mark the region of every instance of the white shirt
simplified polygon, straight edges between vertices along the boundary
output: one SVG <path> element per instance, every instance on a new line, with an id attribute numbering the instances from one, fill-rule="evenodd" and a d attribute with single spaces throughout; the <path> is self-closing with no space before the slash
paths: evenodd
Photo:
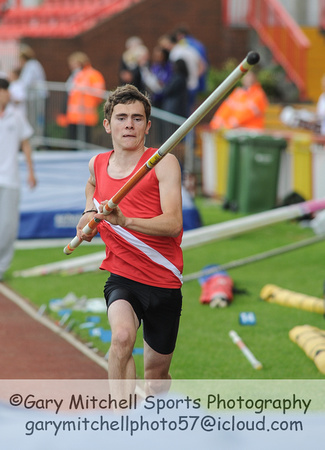
<path id="1" fill-rule="evenodd" d="M 27 91 L 28 92 L 31 87 L 38 86 L 37 96 L 44 98 L 47 96 L 47 92 L 45 84 L 46 80 L 46 76 L 43 67 L 40 62 L 35 59 L 26 62 L 21 72 L 19 79 L 24 85 Z"/>
<path id="2" fill-rule="evenodd" d="M 18 155 L 22 141 L 31 137 L 34 131 L 24 115 L 16 108 L 9 103 L 0 119 L 0 185 L 3 186 L 15 188 L 19 188 L 20 184 L 19 173 Z"/>
<path id="3" fill-rule="evenodd" d="M 23 83 L 19 79 L 17 80 L 11 81 L 9 87 L 10 96 L 10 100 L 14 105 L 15 106 L 21 110 L 23 114 L 27 115 L 27 110 L 26 105 L 27 95 L 25 87 Z"/>
<path id="4" fill-rule="evenodd" d="M 194 90 L 198 88 L 199 82 L 200 71 L 201 57 L 197 50 L 190 46 L 191 45 L 179 43 L 174 46 L 170 53 L 170 60 L 174 62 L 179 59 L 183 59 L 186 64 L 189 73 L 188 75 L 187 86 L 189 90 Z"/>
<path id="5" fill-rule="evenodd" d="M 21 72 L 20 77 L 21 80 L 27 88 L 37 83 L 37 82 L 41 82 L 46 81 L 46 78 L 44 70 L 42 66 L 38 61 L 34 59 L 35 60 L 30 60 L 25 63 Z"/>

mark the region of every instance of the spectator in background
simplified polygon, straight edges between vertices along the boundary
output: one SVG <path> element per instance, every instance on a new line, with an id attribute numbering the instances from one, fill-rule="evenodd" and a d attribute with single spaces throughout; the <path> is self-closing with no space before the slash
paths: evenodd
<path id="1" fill-rule="evenodd" d="M 0 157 L 1 161 L 0 168 L 0 207 L 2 214 L 0 225 L 0 281 L 2 281 L 4 275 L 11 263 L 14 252 L 14 243 L 17 236 L 19 223 L 19 206 L 20 186 L 19 177 L 18 154 L 21 149 L 24 154 L 28 168 L 28 182 L 31 188 L 35 187 L 36 183 L 32 161 L 32 152 L 29 140 L 33 133 L 33 129 L 23 114 L 10 103 L 9 81 L 5 79 L 0 79 Z"/>
<path id="2" fill-rule="evenodd" d="M 209 63 L 206 46 L 199 40 L 190 34 L 189 30 L 184 26 L 179 26 L 174 32 L 175 37 L 176 35 L 177 42 L 181 43 L 185 43 L 191 46 L 197 50 L 201 57 L 203 62 L 204 68 L 201 75 L 199 79 L 199 85 L 198 92 L 204 92 L 206 88 L 206 79 L 209 67 Z"/>
<path id="3" fill-rule="evenodd" d="M 69 56 L 67 61 L 69 66 L 70 74 L 66 82 L 66 89 L 63 110 L 63 112 L 57 116 L 56 121 L 59 126 L 63 127 L 67 127 L 68 123 L 67 116 L 67 106 L 69 94 L 73 86 L 73 83 L 76 76 L 81 70 L 85 59 L 84 53 L 80 52 L 74 52 Z"/>
<path id="4" fill-rule="evenodd" d="M 11 103 L 18 107 L 25 116 L 27 116 L 27 110 L 26 103 L 27 97 L 25 88 L 23 83 L 20 77 L 21 69 L 17 67 L 11 71 L 9 78 L 10 84 L 9 86 L 10 98 Z"/>
<path id="5" fill-rule="evenodd" d="M 172 64 L 172 74 L 170 79 L 161 91 L 161 109 L 182 117 L 188 117 L 188 91 L 187 87 L 188 71 L 187 66 L 184 60 L 178 59 Z M 162 140 L 165 141 L 172 135 L 175 130 L 174 124 L 166 122 L 162 128 L 161 132 Z M 183 156 L 179 155 L 179 151 L 184 153 L 183 146 L 182 142 L 175 148 L 181 165 L 183 164 Z"/>
<path id="6" fill-rule="evenodd" d="M 163 110 L 182 117 L 187 117 L 188 113 L 188 92 L 187 85 L 188 73 L 187 66 L 184 60 L 180 59 L 172 63 L 171 74 L 164 84 L 158 81 L 157 77 L 151 72 L 146 77 L 144 73 L 143 78 L 145 82 L 150 80 L 149 84 L 155 98 L 159 98 L 159 108 Z M 168 121 L 159 121 L 156 125 L 156 131 L 160 138 L 160 142 L 164 142 L 172 135 L 175 130 L 175 124 Z M 177 147 L 183 149 L 183 145 L 182 143 Z M 181 159 L 180 155 L 178 158 Z"/>
<path id="7" fill-rule="evenodd" d="M 173 67 L 169 60 L 167 51 L 158 46 L 156 46 L 153 51 L 152 64 L 149 60 L 149 52 L 143 54 L 139 61 L 142 80 L 146 90 L 152 99 L 152 105 L 158 108 L 177 114 L 174 110 L 179 108 L 179 98 L 181 96 L 185 102 L 182 103 L 182 107 L 187 111 L 187 95 L 185 97 L 185 101 L 182 95 L 182 92 L 169 85 L 173 79 Z M 159 141 L 160 143 L 166 140 L 172 133 L 171 129 L 174 130 L 174 126 L 167 121 L 159 120 L 155 127 L 155 137 L 159 136 Z M 185 79 L 185 92 L 187 93 L 186 78 Z M 168 89 L 165 96 L 164 89 Z M 171 83 L 174 87 L 175 82 Z"/>
<path id="8" fill-rule="evenodd" d="M 199 80 L 205 69 L 201 56 L 196 49 L 184 42 L 178 42 L 175 35 L 164 35 L 159 40 L 159 45 L 169 51 L 169 57 L 172 62 L 180 59 L 184 60 L 187 67 L 188 73 L 187 87 L 188 91 L 188 103 L 187 116 L 191 113 L 194 107 L 199 87 Z"/>
<path id="9" fill-rule="evenodd" d="M 24 85 L 27 90 L 33 87 L 46 81 L 46 77 L 44 69 L 40 62 L 36 58 L 34 50 L 30 47 L 26 45 L 22 45 L 20 51 L 19 55 L 20 63 L 21 70 L 20 79 Z"/>
<path id="10" fill-rule="evenodd" d="M 167 50 L 155 45 L 152 54 L 152 59 L 150 63 L 149 58 L 149 53 L 139 60 L 139 64 L 141 72 L 142 80 L 146 89 L 150 91 L 152 101 L 152 105 L 158 108 L 161 108 L 162 100 L 162 95 L 161 91 L 171 78 L 172 74 L 172 64 L 169 60 L 169 54 Z"/>
<path id="11" fill-rule="evenodd" d="M 73 140 L 82 140 L 87 142 L 91 142 L 91 129 L 98 124 L 99 120 L 98 107 L 103 101 L 103 92 L 105 89 L 105 81 L 103 76 L 99 71 L 92 67 L 89 57 L 85 53 L 79 52 L 79 60 L 82 67 L 74 77 L 72 82 L 68 97 L 67 110 L 67 121 L 69 129 L 69 138 Z"/>
<path id="12" fill-rule="evenodd" d="M 164 62 L 158 63 L 154 66 L 149 64 L 148 59 L 139 60 L 143 82 L 150 92 L 152 97 L 156 99 L 155 105 L 163 110 L 186 118 L 188 114 L 188 91 L 187 87 L 188 71 L 185 61 L 181 59 L 171 63 L 166 59 L 167 51 L 161 48 L 155 48 L 156 55 L 163 54 L 158 58 Z M 172 133 L 174 126 L 170 127 L 170 124 L 166 123 L 157 127 L 162 135 L 162 141 L 166 140 Z"/>
<path id="13" fill-rule="evenodd" d="M 188 92 L 187 87 L 188 71 L 187 66 L 184 60 L 179 59 L 174 62 L 173 61 L 171 77 L 167 83 L 166 83 L 161 92 L 161 108 L 164 110 L 183 117 L 187 117 L 188 113 Z"/>
<path id="14" fill-rule="evenodd" d="M 144 45 L 142 39 L 136 36 L 128 38 L 125 44 L 125 50 L 122 55 L 119 71 L 119 84 L 122 85 L 131 84 L 138 88 L 141 92 L 144 90 L 144 86 L 141 75 L 141 71 L 139 65 L 139 58 L 143 54 L 145 50 L 148 51 Z"/>
<path id="15" fill-rule="evenodd" d="M 171 80 L 172 74 L 172 64 L 169 58 L 169 52 L 165 49 L 157 45 L 154 48 L 152 54 L 152 60 L 150 68 L 152 74 L 156 76 L 162 88 Z M 154 95 L 152 101 L 154 106 L 160 108 L 162 101 L 162 95 L 158 93 Z"/>
<path id="16" fill-rule="evenodd" d="M 72 89 L 75 77 L 82 69 L 83 65 L 85 62 L 87 58 L 83 52 L 73 52 L 68 58 L 68 64 L 70 72 L 70 74 L 66 82 L 66 87 L 68 93 L 71 89 Z"/>
<path id="17" fill-rule="evenodd" d="M 21 46 L 19 56 L 21 72 L 19 79 L 23 85 L 26 91 L 26 98 L 29 105 L 28 114 L 29 120 L 31 120 L 35 129 L 35 133 L 43 137 L 44 133 L 46 114 L 46 100 L 48 93 L 45 85 L 46 77 L 44 69 L 40 62 L 36 58 L 34 50 L 29 46 L 25 44 Z"/>
<path id="18" fill-rule="evenodd" d="M 210 127 L 215 130 L 224 128 L 227 129 L 240 128 L 259 129 L 263 129 L 265 125 L 265 115 L 268 104 L 267 97 L 254 72 L 250 70 L 244 77 L 242 81 L 242 87 L 237 87 L 227 98 L 216 111 L 210 123 Z"/>

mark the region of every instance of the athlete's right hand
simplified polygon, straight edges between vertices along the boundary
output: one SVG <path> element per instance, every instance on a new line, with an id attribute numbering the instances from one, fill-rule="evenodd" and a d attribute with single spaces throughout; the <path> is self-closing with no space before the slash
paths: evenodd
<path id="1" fill-rule="evenodd" d="M 96 213 L 94 212 L 90 212 L 85 214 L 80 218 L 80 219 L 77 225 L 77 235 L 80 240 L 82 240 L 90 242 L 93 238 L 98 232 L 97 228 L 94 229 L 90 234 L 86 234 L 83 232 L 83 228 L 92 220 Z"/>

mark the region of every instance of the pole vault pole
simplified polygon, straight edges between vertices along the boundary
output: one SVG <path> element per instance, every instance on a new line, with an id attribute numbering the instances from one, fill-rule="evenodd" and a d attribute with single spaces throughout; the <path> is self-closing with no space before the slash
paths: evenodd
<path id="1" fill-rule="evenodd" d="M 254 52 L 249 52 L 245 59 L 233 71 L 193 113 L 152 156 L 125 184 L 108 202 L 103 209 L 103 214 L 107 215 L 111 213 L 118 204 L 137 183 L 168 153 L 187 135 L 192 128 L 199 123 L 202 119 L 227 93 L 253 66 L 259 62 L 260 57 L 258 53 Z M 64 253 L 68 255 L 72 253 L 82 242 L 76 235 L 69 244 L 64 249 Z M 90 234 L 97 226 L 101 219 L 93 218 L 83 229 L 84 234 Z"/>
<path id="2" fill-rule="evenodd" d="M 263 226 L 269 226 L 285 220 L 289 220 L 309 214 L 313 213 L 320 210 L 325 209 L 325 198 L 321 199 L 311 200 L 262 212 L 236 219 L 191 230 L 183 234 L 182 246 L 183 250 L 191 248 L 215 241 L 235 236 L 248 231 L 252 231 Z"/>
<path id="3" fill-rule="evenodd" d="M 183 281 L 184 283 L 189 281 L 196 280 L 204 276 L 211 275 L 220 271 L 228 270 L 240 267 L 249 264 L 254 263 L 266 259 L 277 256 L 315 244 L 321 242 L 325 240 L 325 234 L 320 236 L 314 236 L 310 238 L 294 243 L 290 244 L 257 254 L 212 267 L 187 275 L 183 276 Z"/>
<path id="4" fill-rule="evenodd" d="M 197 245 L 205 244 L 219 240 L 232 237 L 245 232 L 251 231 L 289 219 L 293 219 L 312 212 L 316 212 L 325 208 L 325 199 L 320 200 L 314 200 L 288 206 L 280 207 L 274 210 L 264 212 L 238 219 L 231 220 L 221 223 L 209 226 L 202 227 L 198 229 L 185 231 L 183 235 L 183 241 L 182 246 L 183 250 L 191 249 Z M 212 274 L 219 270 L 227 270 L 239 267 L 243 265 L 252 263 L 320 242 L 325 239 L 325 234 L 316 236 L 278 248 L 272 249 L 262 253 L 219 265 L 218 268 L 211 268 L 186 275 L 182 278 L 184 282 L 195 280 L 203 276 Z M 45 275 L 62 271 L 71 271 L 88 265 L 98 263 L 104 259 L 105 252 L 100 251 L 87 256 L 76 257 L 71 260 L 65 260 L 43 265 L 36 266 L 29 269 L 13 272 L 14 277 L 25 277 Z M 201 242 L 197 244 L 196 239 Z"/>

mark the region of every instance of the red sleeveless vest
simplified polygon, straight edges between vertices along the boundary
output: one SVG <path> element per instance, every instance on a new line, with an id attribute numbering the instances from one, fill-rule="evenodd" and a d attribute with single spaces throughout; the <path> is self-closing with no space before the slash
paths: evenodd
<path id="1" fill-rule="evenodd" d="M 183 257 L 181 248 L 182 232 L 177 238 L 162 236 L 152 236 L 110 224 L 106 221 L 102 221 L 97 228 L 106 246 L 106 257 L 102 263 L 100 268 L 116 274 L 151 286 L 171 288 L 179 288 L 182 284 Z M 151 218 L 162 213 L 160 205 L 159 186 L 154 167 L 138 183 L 120 202 L 119 206 L 124 215 L 128 217 Z M 114 179 L 108 175 L 107 169 L 112 151 L 97 155 L 94 164 L 94 169 L 96 181 L 96 187 L 94 195 L 94 201 L 99 203 L 102 201 L 111 199 L 114 195 L 143 164 L 155 153 L 156 149 L 149 148 L 145 151 L 134 170 L 129 176 L 122 179 Z"/>

